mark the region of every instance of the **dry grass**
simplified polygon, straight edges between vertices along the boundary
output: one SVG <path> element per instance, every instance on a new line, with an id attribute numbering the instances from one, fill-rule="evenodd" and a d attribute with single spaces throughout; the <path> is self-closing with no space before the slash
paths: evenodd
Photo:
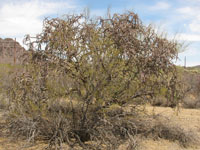
<path id="1" fill-rule="evenodd" d="M 178 113 L 171 108 L 163 107 L 147 107 L 148 113 L 150 114 L 157 115 L 159 114 L 163 116 L 164 117 L 168 118 L 170 122 L 176 124 L 180 127 L 187 131 L 192 131 L 196 133 L 197 134 L 196 136 L 200 138 L 200 110 L 194 109 L 180 109 Z M 186 148 L 181 146 L 180 145 L 177 141 L 173 142 L 169 140 L 163 139 L 155 140 L 148 138 L 145 139 L 144 138 L 140 144 L 141 145 L 140 148 L 142 150 L 200 150 L 200 145 L 190 145 L 190 146 Z"/>
<path id="2" fill-rule="evenodd" d="M 199 150 L 199 148 L 191 147 L 185 148 L 181 147 L 178 143 L 168 141 L 168 140 L 161 139 L 157 141 L 150 139 L 145 139 L 139 144 L 141 144 L 141 148 L 140 146 L 139 150 Z"/>
<path id="3" fill-rule="evenodd" d="M 191 131 L 196 132 L 198 137 L 200 137 L 200 110 L 192 109 L 180 109 L 178 115 L 177 112 L 170 108 L 158 107 L 153 107 L 147 106 L 147 110 L 148 114 L 156 115 L 160 115 L 164 118 L 170 119 L 169 120 L 171 124 L 175 123 L 182 128 L 187 131 Z M 195 145 L 195 146 L 190 145 L 190 146 L 186 148 L 182 147 L 178 141 L 172 141 L 160 138 L 161 139 L 153 139 L 150 137 L 146 137 L 148 138 L 143 138 L 139 140 L 139 145 L 141 145 L 137 148 L 140 150 L 199 150 L 200 148 L 200 144 L 199 146 Z M 28 145 L 26 141 L 19 140 L 21 141 L 13 141 L 13 140 L 6 137 L 1 137 L 0 140 L 0 150 L 15 150 L 13 149 L 20 150 L 40 150 L 44 149 L 47 145 L 47 144 L 41 142 L 37 142 L 33 145 L 29 144 Z M 126 145 L 122 145 L 121 147 L 120 145 L 120 150 L 126 150 L 127 146 Z M 68 147 L 62 148 L 67 150 L 67 148 Z M 0 120 L 2 121 L 2 117 Z"/>

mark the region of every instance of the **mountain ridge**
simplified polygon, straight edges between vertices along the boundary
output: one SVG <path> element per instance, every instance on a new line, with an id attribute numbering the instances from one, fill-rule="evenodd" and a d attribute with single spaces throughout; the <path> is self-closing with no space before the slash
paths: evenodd
<path id="1" fill-rule="evenodd" d="M 4 39 L 0 38 L 0 63 L 11 64 L 21 64 L 22 62 L 20 58 L 21 58 L 21 57 L 25 52 L 25 50 L 18 42 L 11 38 L 6 38 Z"/>

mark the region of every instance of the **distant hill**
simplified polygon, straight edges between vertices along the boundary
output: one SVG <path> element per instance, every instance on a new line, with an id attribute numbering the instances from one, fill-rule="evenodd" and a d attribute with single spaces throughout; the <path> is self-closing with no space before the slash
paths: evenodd
<path id="1" fill-rule="evenodd" d="M 186 68 L 187 70 L 200 73 L 200 65 L 196 65 L 198 66 L 188 67 Z"/>
<path id="2" fill-rule="evenodd" d="M 189 68 L 194 69 L 200 69 L 200 65 L 196 65 L 198 66 L 188 67 L 186 68 L 188 68 L 191 69 Z"/>
<path id="3" fill-rule="evenodd" d="M 20 64 L 22 59 L 19 58 L 25 53 L 25 50 L 19 43 L 14 40 L 10 38 L 8 38 L 4 39 L 0 38 L 0 63 L 7 64 L 12 64 L 17 63 L 15 64 Z"/>

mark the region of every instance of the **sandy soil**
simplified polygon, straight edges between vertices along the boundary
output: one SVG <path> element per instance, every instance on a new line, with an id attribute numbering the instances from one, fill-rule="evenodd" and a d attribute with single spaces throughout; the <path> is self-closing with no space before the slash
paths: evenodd
<path id="1" fill-rule="evenodd" d="M 199 110 L 195 109 L 182 109 L 181 107 L 178 113 L 171 108 L 157 107 L 147 107 L 147 111 L 148 109 L 149 113 L 160 114 L 165 117 L 169 118 L 170 120 L 186 130 L 190 130 L 196 133 L 200 140 L 200 108 Z M 187 148 L 184 148 L 182 147 L 177 143 L 166 140 L 161 139 L 157 141 L 155 141 L 151 139 L 146 139 L 142 141 L 141 144 L 142 145 L 140 149 L 143 150 L 200 150 L 200 143 L 199 146 L 195 145 L 191 147 Z"/>
<path id="2" fill-rule="evenodd" d="M 157 114 L 161 114 L 161 115 L 170 119 L 170 121 L 174 122 L 181 126 L 183 128 L 187 130 L 191 130 L 195 132 L 200 139 L 200 108 L 199 110 L 195 109 L 180 109 L 178 113 L 172 109 L 171 108 L 157 107 L 147 107 L 148 113 L 150 114 L 152 113 L 156 115 Z M 171 142 L 167 140 L 160 139 L 160 140 L 155 141 L 151 139 L 142 139 L 140 145 L 139 150 L 200 150 L 200 145 L 187 148 L 182 148 L 179 144 L 175 142 Z M 33 145 L 29 144 L 25 141 L 15 141 L 7 137 L 3 136 L 3 135 L 0 131 L 1 136 L 0 137 L 0 150 L 40 150 L 44 149 L 47 145 L 41 142 L 40 143 L 36 143 Z M 0 122 L 3 123 L 3 115 L 2 117 L 3 112 L 0 111 Z M 122 149 L 126 150 L 123 148 L 122 148 Z"/>

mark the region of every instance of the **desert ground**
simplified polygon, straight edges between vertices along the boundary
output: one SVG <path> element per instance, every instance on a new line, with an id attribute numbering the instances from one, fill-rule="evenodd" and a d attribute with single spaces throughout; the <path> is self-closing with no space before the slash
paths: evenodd
<path id="1" fill-rule="evenodd" d="M 165 107 L 155 107 L 147 106 L 147 111 L 149 114 L 158 115 L 158 114 L 165 118 L 169 119 L 170 122 L 175 123 L 179 126 L 188 131 L 193 131 L 200 139 L 200 109 L 186 109 L 180 108 L 178 111 L 171 108 Z M 166 140 L 162 139 L 154 140 L 150 138 L 142 138 L 144 139 L 139 139 L 139 145 L 138 150 L 200 150 L 200 144 L 198 145 L 192 145 L 186 148 L 182 147 L 178 142 L 173 142 Z M 17 140 L 19 141 L 14 140 L 10 137 L 6 137 L 4 134 L 4 131 L 1 131 L 0 142 L 0 150 L 40 150 L 44 149 L 48 145 L 43 142 L 29 143 L 27 141 L 23 140 Z M 0 115 L 0 121 L 2 125 L 4 122 L 3 112 L 1 110 Z M 120 146 L 120 150 L 126 150 L 125 146 L 121 145 L 123 146 Z M 68 149 L 67 146 L 63 145 L 63 150 Z"/>

